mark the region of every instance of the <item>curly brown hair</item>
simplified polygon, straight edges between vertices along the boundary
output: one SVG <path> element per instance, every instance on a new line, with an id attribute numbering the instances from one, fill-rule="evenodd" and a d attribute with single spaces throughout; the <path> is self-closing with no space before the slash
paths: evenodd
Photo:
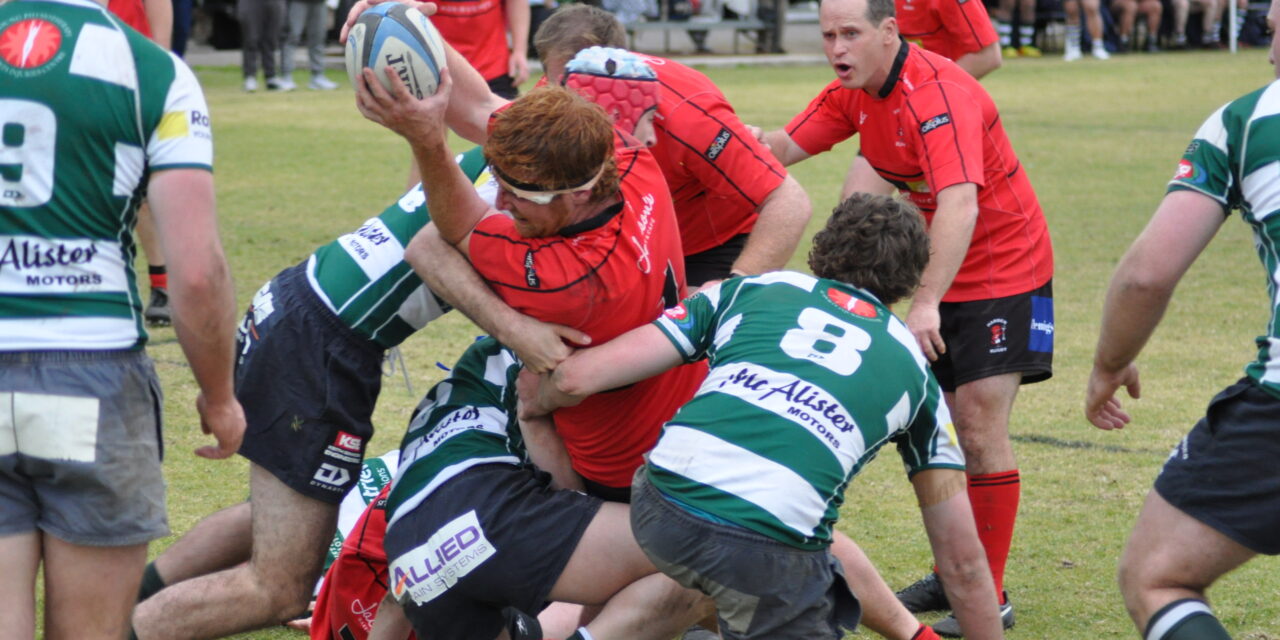
<path id="1" fill-rule="evenodd" d="M 814 236 L 808 264 L 815 275 L 847 283 L 868 290 L 887 305 L 909 296 L 916 288 L 930 255 L 930 242 L 923 218 L 914 205 L 891 197 L 859 193 L 851 196 L 835 208 L 825 228 Z"/>
<path id="2" fill-rule="evenodd" d="M 539 186 L 546 190 L 566 189 L 586 183 L 605 165 L 591 195 L 593 201 L 613 196 L 619 190 L 619 179 L 614 158 L 614 129 L 603 109 L 564 87 L 548 86 L 532 90 L 498 114 L 482 152 L 502 177 Z"/>
<path id="3" fill-rule="evenodd" d="M 574 3 L 561 6 L 541 24 L 534 36 L 533 43 L 540 60 L 545 64 L 548 58 L 562 58 L 567 61 L 579 51 L 594 46 L 626 48 L 626 33 L 624 27 L 613 14 L 603 9 L 583 3 Z"/>

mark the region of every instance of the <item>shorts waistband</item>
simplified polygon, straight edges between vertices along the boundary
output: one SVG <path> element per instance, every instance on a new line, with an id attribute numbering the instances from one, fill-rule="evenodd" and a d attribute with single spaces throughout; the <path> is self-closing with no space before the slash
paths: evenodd
<path id="1" fill-rule="evenodd" d="M 272 290 L 277 291 L 286 303 L 297 306 L 320 321 L 354 347 L 365 350 L 381 358 L 386 350 L 381 346 L 369 340 L 344 323 L 324 302 L 312 288 L 306 273 L 307 262 L 305 261 L 281 271 L 272 281 Z"/>
<path id="2" fill-rule="evenodd" d="M 7 365 L 106 362 L 116 361 L 120 362 L 143 361 L 149 358 L 143 349 L 135 350 L 88 350 L 0 352 L 0 364 Z"/>
<path id="3" fill-rule="evenodd" d="M 641 467 L 637 472 L 633 486 L 633 504 L 640 495 L 654 499 L 658 509 L 662 510 L 664 516 L 684 520 L 713 528 L 716 535 L 731 541 L 735 540 L 752 545 L 769 547 L 778 551 L 787 551 L 802 554 L 813 553 L 813 550 L 804 549 L 787 544 L 745 527 L 735 524 L 726 524 L 697 514 L 687 509 L 675 499 L 668 496 L 652 484 L 648 479 L 646 467 Z"/>

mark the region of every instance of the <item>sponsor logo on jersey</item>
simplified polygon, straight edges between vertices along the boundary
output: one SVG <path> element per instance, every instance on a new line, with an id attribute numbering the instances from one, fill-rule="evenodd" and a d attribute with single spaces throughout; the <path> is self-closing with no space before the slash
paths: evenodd
<path id="1" fill-rule="evenodd" d="M 540 278 L 536 272 L 534 260 L 534 253 L 533 249 L 529 249 L 526 254 L 523 264 L 525 271 L 526 285 L 531 288 L 540 288 Z"/>
<path id="2" fill-rule="evenodd" d="M 927 133 L 937 128 L 951 123 L 951 119 L 949 113 L 943 113 L 928 119 L 920 124 L 919 130 L 922 135 Z"/>
<path id="3" fill-rule="evenodd" d="M 829 288 L 826 292 L 828 299 L 841 308 L 855 315 L 866 318 L 877 318 L 879 314 L 874 304 L 872 304 L 835 288 Z"/>
<path id="4" fill-rule="evenodd" d="M 411 600 L 421 606 L 438 597 L 479 566 L 494 556 L 497 550 L 487 539 L 473 510 L 444 525 L 423 544 L 396 558 L 390 564 L 392 594 L 401 604 Z"/>
<path id="5" fill-rule="evenodd" d="M 714 162 L 723 151 L 732 137 L 731 132 L 726 128 L 722 128 L 710 145 L 706 150 L 704 154 L 709 161 Z"/>
<path id="6" fill-rule="evenodd" d="M 360 494 L 366 505 L 375 499 L 381 491 L 392 479 L 391 475 L 385 464 L 380 460 L 375 458 L 366 462 L 362 467 L 358 483 Z"/>
<path id="7" fill-rule="evenodd" d="M 680 302 L 677 306 L 666 309 L 664 315 L 668 318 L 674 321 L 681 322 L 685 320 L 688 316 L 688 311 L 684 304 Z"/>
<path id="8" fill-rule="evenodd" d="M 51 240 L 45 241 L 10 238 L 0 246 L 0 271 L 7 269 L 19 271 L 27 271 L 66 267 L 89 267 L 99 252 L 97 245 L 91 241 L 72 241 L 64 242 Z M 40 279 L 47 276 L 39 274 L 28 275 L 29 284 L 41 284 Z M 87 274 L 68 275 L 58 277 L 87 277 Z"/>
<path id="9" fill-rule="evenodd" d="M 64 55 L 62 51 L 63 31 L 60 26 L 46 19 L 40 18 L 29 18 L 0 27 L 0 58 L 10 67 L 16 70 L 33 70 L 60 59 Z"/>
<path id="10" fill-rule="evenodd" d="M 789 373 L 777 371 L 751 363 L 744 363 L 740 366 L 718 367 L 709 374 L 698 394 L 717 392 L 728 394 L 803 427 L 834 451 L 844 451 L 856 458 L 863 444 L 855 420 L 839 400 L 823 389 Z"/>
<path id="11" fill-rule="evenodd" d="M 360 437 L 339 431 L 337 436 L 333 444 L 338 447 L 347 451 L 357 453 L 361 452 L 363 440 Z"/>
<path id="12" fill-rule="evenodd" d="M 350 479 L 350 473 L 347 469 L 328 463 L 322 463 L 310 482 L 311 486 L 316 486 L 327 490 L 336 491 L 342 491 Z"/>
<path id="13" fill-rule="evenodd" d="M 1179 163 L 1173 179 L 1195 184 L 1200 184 L 1204 183 L 1206 179 L 1206 175 L 1199 164 L 1184 158 Z"/>
<path id="14" fill-rule="evenodd" d="M 989 346 L 989 354 L 1002 353 L 1007 351 L 1007 329 L 1008 321 L 1003 318 L 994 318 L 985 324 L 988 330 Z"/>

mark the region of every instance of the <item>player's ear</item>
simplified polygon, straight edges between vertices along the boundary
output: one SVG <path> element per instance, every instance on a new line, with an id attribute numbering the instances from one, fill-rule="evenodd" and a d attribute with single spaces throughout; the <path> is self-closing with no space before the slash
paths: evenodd
<path id="1" fill-rule="evenodd" d="M 896 17 L 890 16 L 883 20 L 879 28 L 884 37 L 884 41 L 887 45 L 891 45 L 895 43 L 899 40 L 899 29 L 896 21 Z"/>

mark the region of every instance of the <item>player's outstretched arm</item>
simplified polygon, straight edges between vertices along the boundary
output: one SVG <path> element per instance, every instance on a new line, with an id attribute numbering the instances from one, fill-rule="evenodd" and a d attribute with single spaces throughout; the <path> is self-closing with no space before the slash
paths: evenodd
<path id="1" fill-rule="evenodd" d="M 949 288 L 967 253 L 972 237 L 978 214 L 977 186 L 972 183 L 962 183 L 942 189 L 937 195 L 937 209 L 929 229 L 929 236 L 932 249 L 929 261 L 921 276 L 921 283 L 913 298 L 906 322 L 927 358 L 932 362 L 947 350 L 941 337 L 939 307 L 943 296 Z"/>
<path id="2" fill-rule="evenodd" d="M 758 218 L 742 252 L 732 266 L 732 273 L 740 275 L 754 275 L 784 268 L 794 252 L 811 216 L 812 205 L 803 187 L 789 174 L 784 181 L 767 196 L 758 209 Z"/>
<path id="3" fill-rule="evenodd" d="M 1130 420 L 1114 394 L 1123 385 L 1131 397 L 1138 398 L 1140 392 L 1138 372 L 1133 362 L 1156 328 L 1180 279 L 1211 240 L 1226 219 L 1221 203 L 1198 192 L 1181 190 L 1166 195 L 1148 225 L 1126 252 L 1114 274 L 1107 293 L 1093 368 L 1088 384 L 1085 413 L 1090 422 L 1104 430 L 1121 428 Z"/>
<path id="4" fill-rule="evenodd" d="M 432 291 L 451 304 L 501 343 L 515 351 L 527 368 L 536 372 L 548 371 L 569 355 L 570 351 L 564 340 L 579 344 L 590 344 L 590 337 L 581 331 L 560 325 L 542 322 L 515 310 L 494 294 L 471 265 L 466 256 L 443 239 L 433 222 L 419 231 L 406 249 L 405 258 Z"/>
<path id="5" fill-rule="evenodd" d="M 973 640 L 996 640 L 1004 637 L 994 585 L 983 547 L 979 539 L 965 488 L 964 472 L 956 469 L 927 469 L 914 475 L 911 481 L 921 508 L 922 517 L 946 594 L 966 638 Z"/>
<path id="6" fill-rule="evenodd" d="M 149 197 L 164 255 L 169 257 L 169 288 L 173 303 L 175 332 L 200 389 L 197 404 L 203 432 L 214 435 L 218 445 L 198 448 L 196 454 L 208 458 L 227 458 L 239 449 L 245 427 L 244 413 L 233 392 L 236 308 L 233 286 L 218 232 L 212 173 L 199 169 L 158 170 L 150 178 Z"/>
<path id="7" fill-rule="evenodd" d="M 748 126 L 748 129 L 757 133 L 757 138 L 767 146 L 781 164 L 788 166 L 804 160 L 810 157 L 789 135 L 786 131 L 781 129 L 766 133 L 757 127 Z"/>
<path id="8" fill-rule="evenodd" d="M 683 363 L 681 354 L 668 338 L 654 324 L 646 324 L 631 330 L 600 346 L 576 351 L 556 368 L 550 379 L 551 384 L 543 384 L 539 405 L 549 410 L 575 402 L 592 394 L 634 383 L 656 375 Z"/>

